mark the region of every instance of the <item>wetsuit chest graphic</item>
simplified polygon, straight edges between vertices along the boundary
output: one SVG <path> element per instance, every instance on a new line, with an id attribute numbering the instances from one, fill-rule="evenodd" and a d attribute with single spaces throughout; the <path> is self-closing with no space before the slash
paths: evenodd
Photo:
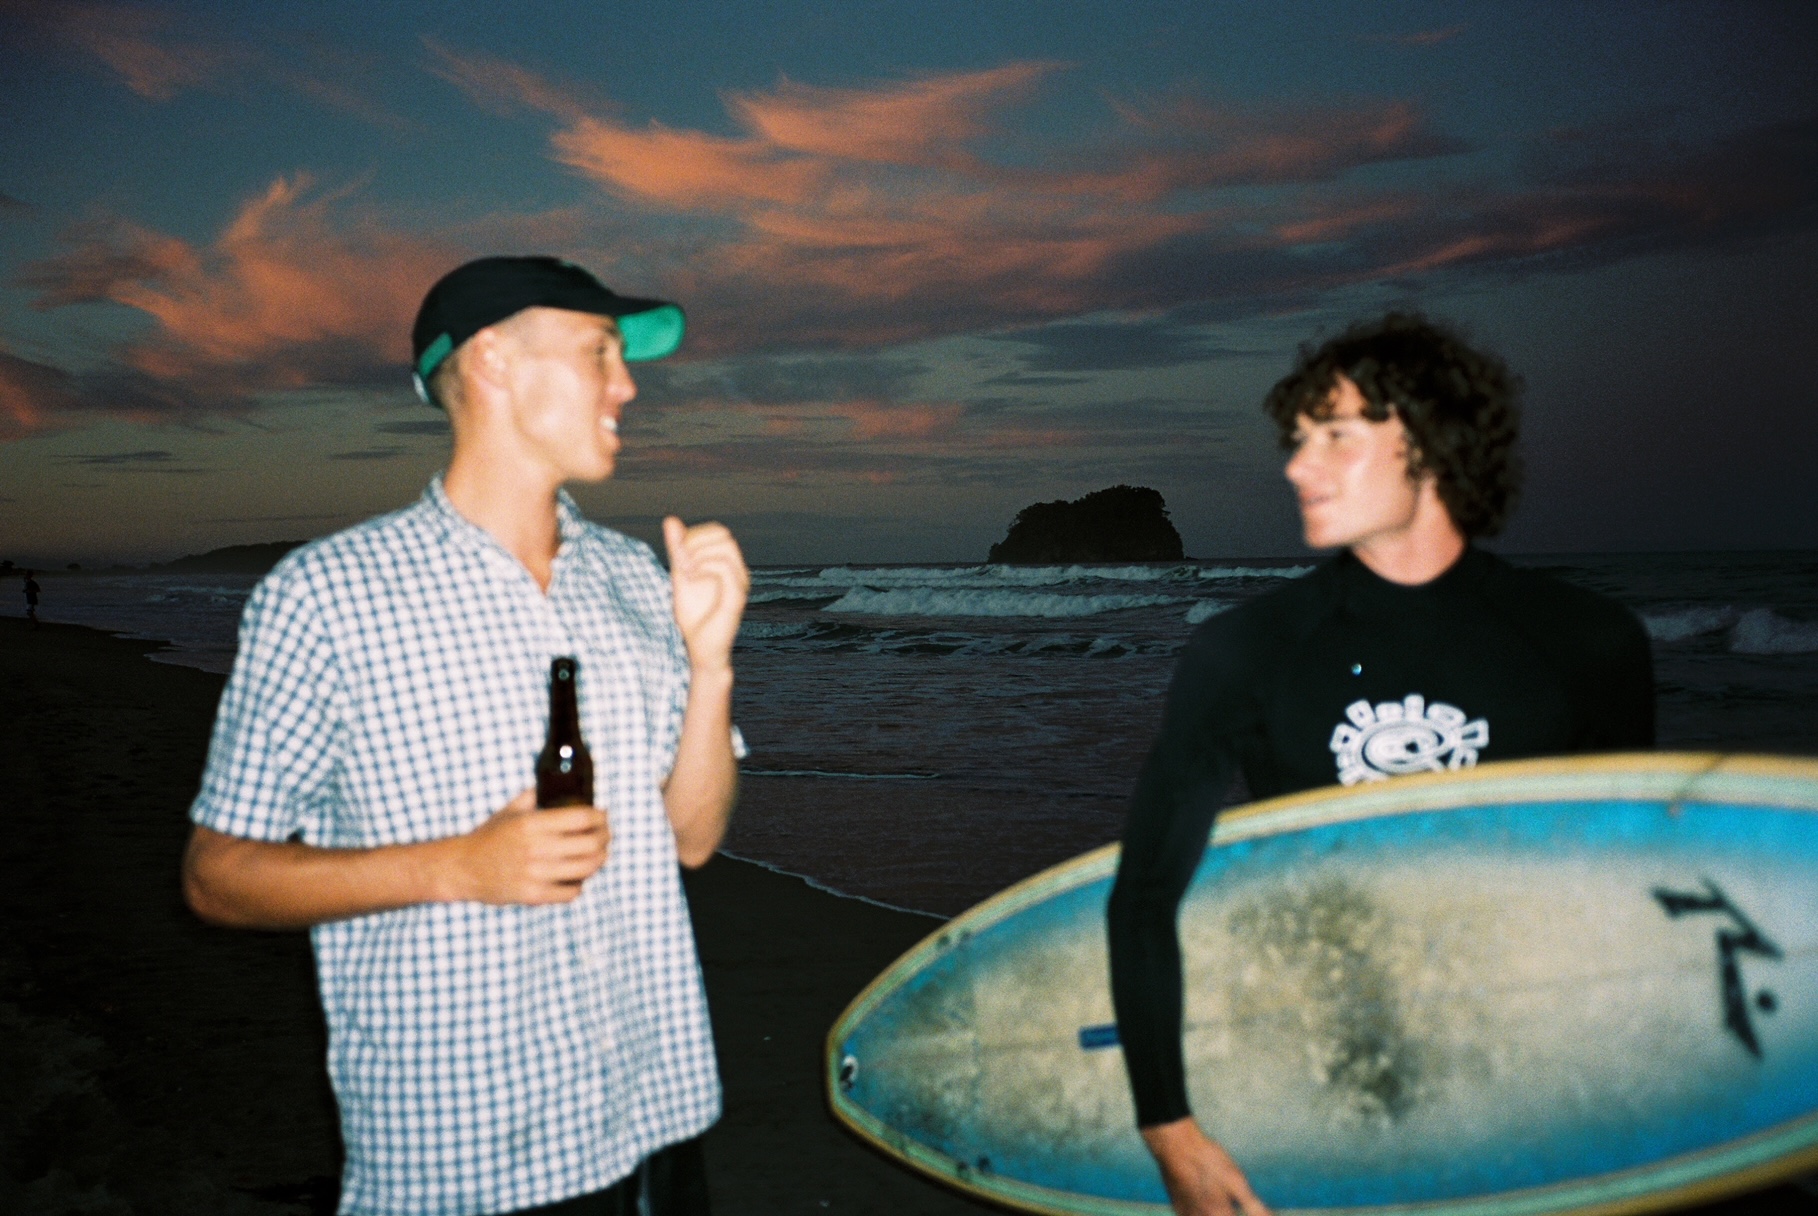
<path id="1" fill-rule="evenodd" d="M 1336 758 L 1338 782 L 1346 786 L 1416 773 L 1455 770 L 1476 766 L 1480 749 L 1489 744 L 1489 725 L 1486 718 L 1471 719 L 1463 710 L 1444 702 L 1428 703 L 1422 694 L 1412 693 L 1400 700 L 1373 704 L 1362 698 L 1345 707 L 1346 721 L 1335 726 L 1328 746 Z"/>

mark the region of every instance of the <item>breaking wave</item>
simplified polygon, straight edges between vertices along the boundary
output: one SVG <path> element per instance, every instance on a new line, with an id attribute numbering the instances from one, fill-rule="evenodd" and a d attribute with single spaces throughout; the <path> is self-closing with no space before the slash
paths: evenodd
<path id="1" fill-rule="evenodd" d="M 1651 639 L 1658 643 L 1676 643 L 1723 633 L 1727 648 L 1732 654 L 1771 655 L 1818 653 L 1818 622 L 1804 622 L 1783 617 L 1771 608 L 1759 607 L 1744 610 L 1728 605 L 1693 607 L 1643 614 L 1642 619 Z"/>
<path id="2" fill-rule="evenodd" d="M 1216 600 L 1204 600 L 1194 603 L 1188 610 L 1186 614 L 1187 623 L 1197 625 L 1232 606 L 1228 603 Z"/>
<path id="3" fill-rule="evenodd" d="M 1106 594 L 1071 595 L 1030 593 L 1021 591 L 954 589 L 921 586 L 881 590 L 856 586 L 823 610 L 827 612 L 884 615 L 1061 618 L 1086 616 L 1127 609 L 1151 607 L 1180 602 L 1182 597 L 1162 595 Z"/>
<path id="4" fill-rule="evenodd" d="M 1651 639 L 1657 642 L 1677 642 L 1730 628 L 1741 616 L 1732 606 L 1717 607 L 1696 607 L 1642 614 L 1642 621 Z"/>
<path id="5" fill-rule="evenodd" d="M 915 587 L 963 589 L 1027 588 L 1096 583 L 1190 584 L 1210 580 L 1276 579 L 1300 577 L 1315 568 L 1310 565 L 1276 567 L 1173 565 L 1087 565 L 1045 566 L 982 565 L 966 567 L 829 567 L 816 572 L 798 569 L 761 569 L 754 571 L 754 583 L 768 589 L 753 596 L 753 602 L 816 597 L 807 593 L 836 594 L 851 588 L 881 589 Z"/>
<path id="6" fill-rule="evenodd" d="M 1781 617 L 1771 609 L 1757 608 L 1742 614 L 1731 631 L 1730 648 L 1735 653 L 1758 655 L 1818 653 L 1818 622 L 1800 622 Z"/>

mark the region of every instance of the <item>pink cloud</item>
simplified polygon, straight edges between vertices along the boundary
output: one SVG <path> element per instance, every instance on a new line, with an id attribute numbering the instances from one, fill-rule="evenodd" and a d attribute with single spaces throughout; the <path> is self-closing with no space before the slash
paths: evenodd
<path id="1" fill-rule="evenodd" d="M 269 88 L 274 82 L 328 107 L 377 126 L 404 131 L 412 125 L 361 94 L 353 83 L 368 74 L 367 64 L 317 42 L 276 48 L 230 43 L 207 32 L 205 27 L 168 9 L 136 4 L 91 3 L 80 0 L 0 0 L 0 13 L 17 15 L 38 38 L 68 47 L 98 62 L 135 94 L 149 101 L 167 102 L 187 91 L 228 86 Z"/>
<path id="2" fill-rule="evenodd" d="M 667 254 L 667 289 L 693 300 L 692 353 L 713 354 L 771 344 L 865 346 L 936 334 L 1062 317 L 1097 308 L 1153 307 L 1171 302 L 1133 269 L 1176 242 L 1214 240 L 1236 248 L 1285 245 L 1259 222 L 1258 203 L 1208 205 L 1207 192 L 1235 185 L 1296 183 L 1335 178 L 1354 166 L 1435 155 L 1453 149 L 1412 105 L 1401 101 L 1258 113 L 1189 99 L 1115 108 L 1116 134 L 1034 160 L 1056 167 L 1030 168 L 1028 138 L 1011 125 L 1009 112 L 1062 72 L 1062 65 L 1035 61 L 854 88 L 821 88 L 785 80 L 771 90 L 730 94 L 724 100 L 735 134 L 632 121 L 514 64 L 430 44 L 436 71 L 488 106 L 529 109 L 553 115 L 552 156 L 646 219 L 648 231 L 663 231 L 664 219 L 715 221 Z"/>
<path id="3" fill-rule="evenodd" d="M 573 94 L 573 90 L 552 85 L 534 72 L 497 57 L 478 53 L 457 54 L 433 38 L 425 37 L 422 42 L 430 53 L 429 71 L 459 88 L 478 104 L 494 113 L 509 114 L 520 107 L 550 113 L 569 121 L 577 121 L 587 116 L 586 108 Z"/>
<path id="4" fill-rule="evenodd" d="M 655 124 L 639 131 L 605 120 L 583 118 L 553 137 L 558 159 L 622 197 L 650 205 L 682 210 L 737 210 L 755 204 L 802 204 L 824 192 L 830 177 L 829 167 L 806 159 L 782 155 L 759 141 L 718 137 L 690 131 L 678 131 Z"/>
<path id="5" fill-rule="evenodd" d="M 827 412 L 850 422 L 850 439 L 859 442 L 871 442 L 883 439 L 926 439 L 952 429 L 964 412 L 963 405 L 887 405 L 876 402 L 853 402 L 827 407 Z"/>
<path id="6" fill-rule="evenodd" d="M 757 139 L 780 150 L 836 159 L 910 165 L 938 162 L 942 154 L 992 132 L 991 117 L 1007 103 L 1024 99 L 1039 81 L 1061 65 L 1037 62 L 1020 62 L 982 71 L 936 76 L 869 89 L 823 88 L 783 81 L 772 94 L 740 93 L 730 95 L 726 102 L 733 117 Z"/>
<path id="7" fill-rule="evenodd" d="M 766 482 L 888 485 L 911 481 L 946 483 L 961 470 L 976 471 L 980 456 L 994 463 L 1031 451 L 1079 448 L 1094 438 L 1081 431 L 968 415 L 963 404 L 853 400 L 762 406 L 698 400 L 666 407 L 664 434 L 630 446 L 625 461 L 625 474 L 635 479 L 648 469 L 652 474 L 758 478 Z"/>
<path id="8" fill-rule="evenodd" d="M 1469 28 L 1467 24 L 1457 24 L 1450 26 L 1397 34 L 1366 36 L 1362 41 L 1410 47 L 1425 47 L 1442 44 L 1460 36 Z"/>
<path id="9" fill-rule="evenodd" d="M 37 290 L 39 308 L 106 301 L 137 310 L 156 322 L 155 330 L 114 352 L 122 366 L 179 391 L 171 400 L 223 406 L 261 392 L 358 379 L 380 365 L 395 365 L 401 382 L 408 355 L 408 331 L 423 290 L 459 256 L 446 245 L 400 236 L 369 220 L 344 217 L 345 196 L 311 194 L 307 178 L 278 180 L 243 205 L 212 244 L 201 247 L 127 223 L 93 223 L 71 230 L 66 252 L 28 268 L 22 279 Z"/>
<path id="10" fill-rule="evenodd" d="M 120 287 L 113 298 L 157 318 L 170 344 L 197 362 L 246 363 L 289 347 L 333 338 L 369 347 L 380 357 L 404 358 L 409 324 L 426 285 L 448 261 L 447 254 L 380 230 L 337 230 L 328 219 L 332 196 L 309 198 L 307 177 L 277 181 L 245 205 L 213 245 L 206 260 L 197 257 L 177 273 Z"/>
<path id="11" fill-rule="evenodd" d="M 820 474 L 847 473 L 869 466 L 878 454 L 926 463 L 964 459 L 979 453 L 1073 447 L 1091 438 L 1076 429 L 1034 426 L 1012 420 L 970 416 L 965 405 L 953 402 L 893 402 L 875 399 L 838 400 L 775 405 L 729 404 L 703 399 L 666 406 L 668 437 L 635 449 L 632 460 L 648 452 L 654 461 L 670 466 L 816 469 Z M 741 437 L 723 438 L 728 428 Z M 685 439 L 681 436 L 711 436 L 715 438 Z"/>
<path id="12" fill-rule="evenodd" d="M 1190 98 L 1115 108 L 1113 129 L 1035 157 L 1008 112 L 1061 70 L 1041 63 L 839 90 L 792 83 L 727 98 L 733 134 L 634 122 L 507 61 L 451 52 L 430 43 L 434 70 L 485 104 L 552 114 L 551 154 L 614 200 L 530 215 L 502 215 L 408 235 L 361 204 L 355 191 L 319 192 L 304 177 L 282 178 L 242 204 L 212 240 L 186 240 L 117 218 L 87 219 L 66 231 L 63 251 L 22 273 L 41 309 L 102 302 L 134 309 L 152 322 L 149 332 L 118 347 L 110 393 L 8 364 L 0 420 L 14 434 L 99 402 L 137 417 L 244 407 L 262 393 L 322 384 L 401 383 L 409 323 L 426 286 L 471 251 L 552 250 L 576 257 L 622 288 L 673 294 L 690 308 L 689 356 L 781 347 L 874 347 L 947 334 L 998 330 L 1101 310 L 1158 310 L 1193 301 L 1271 299 L 1349 283 L 1633 247 L 1662 233 L 1695 240 L 1727 223 L 1765 222 L 1809 199 L 1809 131 L 1790 128 L 1695 159 L 1548 171 L 1546 183 L 1497 189 L 1411 181 L 1367 191 L 1345 176 L 1352 167 L 1435 158 L 1453 148 L 1412 104 L 1392 100 L 1260 113 Z M 865 399 L 754 414 L 757 439 L 830 448 L 875 443 L 915 453 L 1076 444 L 1073 432 L 989 425 L 951 405 Z"/>
<path id="13" fill-rule="evenodd" d="M 965 407 L 958 403 L 903 403 L 865 399 L 780 405 L 725 404 L 715 401 L 700 401 L 667 407 L 665 414 L 695 418 L 716 415 L 755 420 L 758 433 L 767 439 L 798 441 L 813 445 L 928 440 L 951 433 L 964 415 Z"/>
<path id="14" fill-rule="evenodd" d="M 1078 446 L 1092 441 L 1093 436 L 1081 430 L 1065 428 L 1045 428 L 1008 425 L 995 427 L 982 433 L 977 440 L 977 446 L 990 449 L 1025 450 L 1035 448 L 1061 448 Z"/>
<path id="15" fill-rule="evenodd" d="M 188 243 L 116 217 L 109 217 L 72 225 L 64 235 L 66 251 L 57 257 L 29 268 L 21 276 L 22 283 L 39 291 L 32 305 L 41 310 L 73 304 L 111 301 L 132 283 L 162 280 L 169 276 L 192 273 L 199 267 L 195 252 Z"/>
<path id="16" fill-rule="evenodd" d="M 1297 245 L 1341 240 L 1366 227 L 1408 219 L 1419 210 L 1416 200 L 1403 196 L 1360 201 L 1343 200 L 1336 205 L 1312 208 L 1313 214 L 1278 224 L 1274 231 L 1282 242 Z"/>
<path id="17" fill-rule="evenodd" d="M 34 14 L 58 35 L 93 56 L 116 73 L 131 91 L 149 100 L 168 101 L 181 92 L 203 85 L 233 61 L 235 55 L 223 49 L 168 35 L 169 15 L 136 6 L 76 3 L 48 5 Z"/>
<path id="18" fill-rule="evenodd" d="M 16 440 L 42 431 L 53 424 L 54 420 L 76 406 L 77 400 L 71 377 L 61 370 L 20 358 L 0 349 L 0 442 Z"/>

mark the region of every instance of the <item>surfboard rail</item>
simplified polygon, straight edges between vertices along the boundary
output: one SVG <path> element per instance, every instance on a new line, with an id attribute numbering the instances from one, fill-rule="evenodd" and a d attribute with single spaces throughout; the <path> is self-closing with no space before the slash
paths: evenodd
<path id="1" fill-rule="evenodd" d="M 1452 773 L 1407 777 L 1350 789 L 1327 788 L 1271 799 L 1223 812 L 1214 826 L 1207 850 L 1318 828 L 1451 810 L 1558 802 L 1630 801 L 1664 805 L 1670 817 L 1698 804 L 1736 804 L 1818 814 L 1818 760 L 1736 754 L 1649 752 L 1505 762 Z M 909 980 L 980 934 L 1068 892 L 1108 880 L 1115 872 L 1120 848 L 1112 843 L 1032 876 L 998 893 L 929 934 L 859 992 L 830 1029 L 825 1042 L 824 1093 L 836 1121 L 876 1150 L 969 1197 L 1027 1212 L 1105 1216 L 1166 1213 L 1166 1205 L 1059 1190 L 994 1172 L 988 1159 L 960 1160 L 926 1144 L 845 1098 L 857 1063 L 844 1050 L 853 1030 Z M 1599 1175 L 1476 1196 L 1347 1207 L 1277 1208 L 1283 1216 L 1623 1216 L 1722 1198 L 1818 1170 L 1817 1110 L 1738 1140 Z"/>

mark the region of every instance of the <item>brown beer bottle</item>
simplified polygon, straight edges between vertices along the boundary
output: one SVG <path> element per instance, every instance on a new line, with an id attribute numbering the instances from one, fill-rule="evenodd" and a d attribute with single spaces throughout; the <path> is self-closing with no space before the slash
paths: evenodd
<path id="1" fill-rule="evenodd" d="M 548 808 L 593 804 L 593 764 L 580 730 L 577 695 L 578 663 L 573 657 L 556 657 L 551 664 L 549 721 L 546 741 L 535 765 L 538 808 Z"/>

